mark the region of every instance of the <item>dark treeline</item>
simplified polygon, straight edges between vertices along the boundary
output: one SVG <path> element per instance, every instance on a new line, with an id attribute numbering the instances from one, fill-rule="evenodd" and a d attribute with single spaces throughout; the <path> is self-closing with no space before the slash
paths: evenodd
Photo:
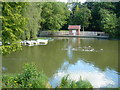
<path id="1" fill-rule="evenodd" d="M 82 4 L 77 2 L 72 2 L 74 3 L 68 3 L 68 6 L 71 7 L 71 12 L 69 17 L 68 22 L 62 29 L 66 28 L 67 30 L 67 26 L 70 24 L 77 25 L 81 25 L 83 30 L 86 29 L 84 30 L 91 31 L 103 31 L 109 34 L 110 37 L 115 38 L 120 38 L 120 2 L 86 2 Z"/>
<path id="2" fill-rule="evenodd" d="M 40 31 L 45 30 L 60 30 L 62 29 L 67 31 L 68 25 L 81 25 L 83 31 L 84 30 L 99 31 L 103 31 L 107 33 L 113 38 L 119 38 L 120 34 L 120 2 L 87 2 L 82 4 L 79 2 L 68 3 L 58 2 L 12 2 L 3 2 L 1 8 L 2 6 L 2 42 L 3 46 L 2 47 L 2 51 L 6 53 L 10 53 L 11 51 L 15 51 L 21 48 L 20 44 L 16 42 L 18 42 L 21 40 L 29 40 L 37 38 L 37 35 L 39 35 Z"/>

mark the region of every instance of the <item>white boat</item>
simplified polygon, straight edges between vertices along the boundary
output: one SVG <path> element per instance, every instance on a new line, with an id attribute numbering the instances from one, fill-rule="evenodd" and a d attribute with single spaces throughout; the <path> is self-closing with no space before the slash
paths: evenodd
<path id="1" fill-rule="evenodd" d="M 25 44 L 25 41 L 20 41 L 20 44 L 23 45 Z"/>
<path id="2" fill-rule="evenodd" d="M 2 42 L 0 40 L 0 46 L 2 46 Z"/>
<path id="3" fill-rule="evenodd" d="M 20 42 L 22 46 L 23 45 L 33 46 L 36 45 L 47 45 L 48 44 L 48 40 L 40 39 L 36 40 L 34 40 L 28 41 L 30 40 L 25 40 Z"/>
<path id="4" fill-rule="evenodd" d="M 26 45 L 31 46 L 38 45 L 38 42 L 34 40 L 30 40 L 32 41 L 27 41 L 26 42 L 25 41 Z"/>
<path id="5" fill-rule="evenodd" d="M 30 45 L 31 46 L 32 45 L 31 41 L 25 41 L 25 45 Z"/>
<path id="6" fill-rule="evenodd" d="M 31 40 L 31 44 L 34 45 L 38 45 L 38 42 L 34 40 Z"/>
<path id="7" fill-rule="evenodd" d="M 28 45 L 27 40 L 23 40 L 25 41 L 20 41 L 21 45 L 26 45 L 26 42 Z"/>
<path id="8" fill-rule="evenodd" d="M 48 40 L 39 39 L 37 40 L 38 44 L 39 45 L 47 45 L 48 44 Z"/>

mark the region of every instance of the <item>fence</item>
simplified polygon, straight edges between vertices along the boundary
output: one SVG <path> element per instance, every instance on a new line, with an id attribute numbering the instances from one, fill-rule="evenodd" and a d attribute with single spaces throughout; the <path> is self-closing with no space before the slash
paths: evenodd
<path id="1" fill-rule="evenodd" d="M 103 36 L 108 35 L 104 32 L 99 32 L 95 31 L 97 32 L 93 31 L 83 31 L 85 32 L 81 31 L 80 35 L 83 36 Z"/>
<path id="2" fill-rule="evenodd" d="M 59 35 L 57 36 L 62 35 L 69 35 L 69 31 L 42 31 L 41 33 L 40 31 L 40 36 L 42 36 L 46 35 L 44 36 L 49 35 L 57 35 L 55 36 Z"/>
<path id="3" fill-rule="evenodd" d="M 41 31 L 40 34 L 40 36 L 53 36 L 51 35 L 56 36 L 67 36 L 68 35 L 69 37 L 69 31 Z M 80 34 L 80 36 L 106 36 L 108 35 L 104 32 L 90 31 L 81 31 Z"/>

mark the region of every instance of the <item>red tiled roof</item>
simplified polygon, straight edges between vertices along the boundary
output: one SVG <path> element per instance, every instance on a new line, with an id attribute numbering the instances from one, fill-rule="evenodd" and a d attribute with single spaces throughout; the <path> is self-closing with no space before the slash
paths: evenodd
<path id="1" fill-rule="evenodd" d="M 81 26 L 79 25 L 70 25 L 69 24 L 68 29 L 81 29 Z"/>

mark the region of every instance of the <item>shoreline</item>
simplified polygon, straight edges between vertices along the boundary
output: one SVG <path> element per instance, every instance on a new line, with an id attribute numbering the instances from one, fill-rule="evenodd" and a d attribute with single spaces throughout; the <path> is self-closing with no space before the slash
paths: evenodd
<path id="1" fill-rule="evenodd" d="M 74 37 L 87 38 L 98 38 L 105 39 L 109 39 L 109 36 L 91 36 L 79 35 L 74 35 L 76 36 L 72 35 L 42 35 L 39 37 Z"/>

